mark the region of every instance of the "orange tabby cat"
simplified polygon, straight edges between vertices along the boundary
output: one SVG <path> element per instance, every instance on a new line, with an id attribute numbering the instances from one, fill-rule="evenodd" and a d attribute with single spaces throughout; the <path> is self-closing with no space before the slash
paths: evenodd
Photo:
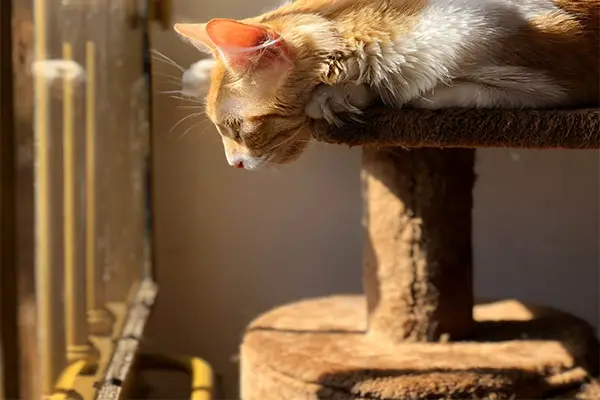
<path id="1" fill-rule="evenodd" d="M 599 94 L 599 36 L 600 0 L 299 0 L 257 17 L 241 20 L 215 19 L 203 24 L 175 24 L 175 30 L 199 49 L 210 53 L 214 58 L 195 63 L 184 75 L 184 93 L 200 96 L 206 80 L 210 78 L 206 111 L 221 135 L 229 164 L 238 168 L 255 169 L 268 165 L 285 163 L 297 159 L 311 138 L 310 120 L 322 119 L 340 125 L 339 113 L 359 116 L 362 110 L 377 101 L 391 107 L 408 106 L 426 108 L 458 107 L 505 108 L 539 108 L 597 103 Z"/>

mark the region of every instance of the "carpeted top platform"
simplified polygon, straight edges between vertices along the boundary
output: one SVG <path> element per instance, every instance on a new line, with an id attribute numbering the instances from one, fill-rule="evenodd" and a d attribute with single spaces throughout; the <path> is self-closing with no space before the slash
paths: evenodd
<path id="1" fill-rule="evenodd" d="M 321 121 L 313 121 L 313 136 L 318 140 L 329 143 L 346 144 L 351 146 L 368 145 L 411 147 L 459 147 L 468 148 L 489 147 L 532 148 L 543 149 L 558 148 L 581 149 L 600 149 L 600 109 L 594 108 L 573 110 L 489 110 L 455 109 L 436 110 L 408 109 L 400 110 L 378 109 L 367 111 L 361 118 L 362 122 L 347 122 L 343 127 L 336 127 Z"/>

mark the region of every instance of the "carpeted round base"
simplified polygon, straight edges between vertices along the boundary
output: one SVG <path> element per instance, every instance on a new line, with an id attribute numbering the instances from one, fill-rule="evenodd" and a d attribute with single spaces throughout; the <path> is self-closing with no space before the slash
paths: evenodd
<path id="1" fill-rule="evenodd" d="M 597 372 L 598 349 L 593 329 L 586 323 L 572 316 L 545 308 L 528 306 L 513 300 L 477 305 L 474 311 L 475 329 L 469 341 L 442 343 L 412 343 L 389 345 L 366 334 L 366 305 L 363 296 L 333 296 L 294 303 L 265 313 L 250 324 L 241 347 L 241 396 L 243 400 L 338 399 L 383 399 L 488 398 L 499 399 L 550 396 L 576 388 Z"/>

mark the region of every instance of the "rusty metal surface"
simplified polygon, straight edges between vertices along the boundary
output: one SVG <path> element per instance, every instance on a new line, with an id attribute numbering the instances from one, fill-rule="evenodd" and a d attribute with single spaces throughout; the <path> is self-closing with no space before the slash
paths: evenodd
<path id="1" fill-rule="evenodd" d="M 120 398 L 124 385 L 127 381 L 130 372 L 135 361 L 143 334 L 145 325 L 149 317 L 157 295 L 158 287 L 152 280 L 147 280 L 142 282 L 133 298 L 124 327 L 116 343 L 116 347 L 114 353 L 103 380 L 99 385 L 97 400 L 112 400 Z"/>

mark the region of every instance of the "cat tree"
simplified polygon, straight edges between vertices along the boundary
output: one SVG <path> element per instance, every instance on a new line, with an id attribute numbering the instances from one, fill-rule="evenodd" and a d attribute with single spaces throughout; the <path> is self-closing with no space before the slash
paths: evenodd
<path id="1" fill-rule="evenodd" d="M 314 128 L 314 136 L 321 141 L 364 146 L 362 175 L 365 210 L 364 296 L 335 296 L 306 300 L 276 308 L 260 316 L 249 325 L 241 347 L 241 395 L 244 400 L 339 399 L 536 398 L 566 395 L 571 390 L 577 391 L 598 373 L 598 348 L 593 329 L 586 323 L 568 314 L 511 300 L 474 305 L 472 281 L 471 217 L 474 174 L 474 147 L 494 147 L 600 149 L 600 111 L 590 109 L 574 111 L 521 111 L 425 110 L 375 111 L 365 116 L 365 123 L 354 123 L 340 129 L 317 123 Z"/>

